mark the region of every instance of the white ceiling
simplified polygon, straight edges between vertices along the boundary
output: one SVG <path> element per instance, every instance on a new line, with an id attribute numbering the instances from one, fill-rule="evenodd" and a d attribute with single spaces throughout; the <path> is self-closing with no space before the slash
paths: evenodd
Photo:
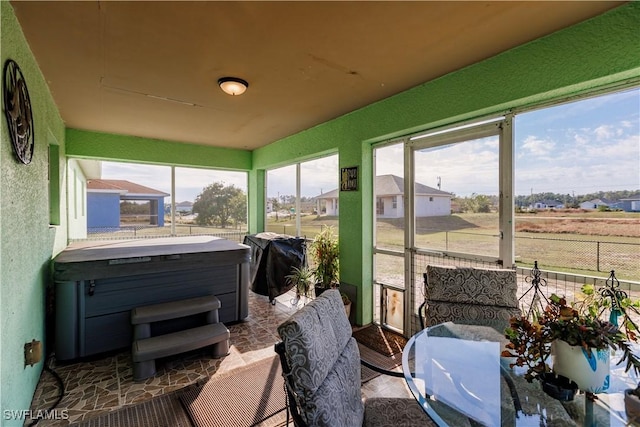
<path id="1" fill-rule="evenodd" d="M 47 81 L 66 126 L 72 128 L 252 150 L 558 30 L 600 14 L 623 3 L 610 1 L 527 2 L 455 1 L 369 2 L 321 1 L 260 2 L 114 1 L 11 1 L 17 17 Z M 233 97 L 222 92 L 215 83 L 221 76 L 241 77 L 250 83 L 245 95 Z"/>

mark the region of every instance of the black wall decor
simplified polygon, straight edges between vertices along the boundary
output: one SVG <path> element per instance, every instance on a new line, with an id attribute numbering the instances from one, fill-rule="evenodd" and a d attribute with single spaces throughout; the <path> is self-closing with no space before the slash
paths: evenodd
<path id="1" fill-rule="evenodd" d="M 31 162 L 34 150 L 34 129 L 31 103 L 26 82 L 22 73 L 19 67 L 15 61 L 8 59 L 5 63 L 3 77 L 3 87 L 5 114 L 9 132 L 15 154 L 18 160 L 27 165 Z"/>
<path id="2" fill-rule="evenodd" d="M 351 167 L 341 168 L 340 183 L 340 191 L 358 191 L 358 166 Z"/>

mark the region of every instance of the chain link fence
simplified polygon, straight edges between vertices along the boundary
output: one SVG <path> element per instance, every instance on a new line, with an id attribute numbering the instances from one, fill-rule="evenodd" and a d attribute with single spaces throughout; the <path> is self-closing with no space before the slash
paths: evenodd
<path id="1" fill-rule="evenodd" d="M 590 271 L 595 273 L 615 271 L 617 277 L 636 281 L 640 280 L 640 243 L 581 240 L 522 236 L 516 236 L 515 240 L 516 248 L 516 260 L 518 264 L 531 265 L 536 261 L 547 269 L 571 269 L 583 271 Z"/>
<path id="2" fill-rule="evenodd" d="M 101 227 L 91 228 L 87 230 L 87 239 L 92 240 L 112 240 L 132 238 L 147 238 L 172 237 L 170 226 L 161 227 L 145 225 L 136 225 L 134 226 L 106 227 Z M 207 235 L 224 238 L 235 242 L 242 243 L 245 235 L 247 234 L 247 230 L 226 230 L 215 227 L 200 226 L 194 225 L 184 225 L 176 224 L 175 231 L 175 236 L 202 235 Z"/>
<path id="3" fill-rule="evenodd" d="M 265 231 L 280 234 L 295 236 L 297 235 L 297 230 L 295 225 L 289 224 L 267 223 Z M 320 233 L 326 226 L 325 224 L 321 224 L 315 225 L 303 224 L 301 231 L 301 235 L 310 239 L 312 239 L 315 235 Z M 335 227 L 336 233 L 338 232 L 338 227 Z"/>

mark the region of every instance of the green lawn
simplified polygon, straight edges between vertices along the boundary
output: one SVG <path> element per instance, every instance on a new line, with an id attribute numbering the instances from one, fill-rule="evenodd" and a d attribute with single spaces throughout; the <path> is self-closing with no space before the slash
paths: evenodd
<path id="1" fill-rule="evenodd" d="M 575 233 L 516 232 L 515 250 L 516 254 L 516 264 L 524 266 L 532 266 L 534 261 L 538 261 L 540 268 L 584 275 L 606 276 L 611 270 L 615 270 L 617 278 L 625 280 L 640 281 L 640 237 L 605 235 L 598 236 Z M 419 248 L 493 256 L 498 256 L 498 216 L 494 213 L 487 214 L 458 214 L 447 216 L 427 218 L 420 218 L 417 222 L 416 244 Z M 402 251 L 404 247 L 403 219 L 382 219 L 377 222 L 376 236 L 378 248 Z M 301 217 L 302 235 L 312 239 L 324 226 L 332 225 L 338 227 L 337 217 L 319 217 L 310 215 Z M 622 218 L 626 220 L 639 218 L 639 214 L 596 212 L 587 212 L 574 216 L 575 224 L 584 228 L 583 220 L 591 218 Z M 288 234 L 295 234 L 295 219 L 268 220 L 267 231 Z M 378 273 L 394 276 L 402 272 L 393 273 L 394 267 L 381 267 L 388 262 L 381 262 Z M 518 216 L 515 221 L 530 221 L 537 218 L 541 218 L 544 214 Z M 599 230 L 603 228 L 603 234 L 607 234 L 606 225 L 598 224 Z M 567 214 L 562 214 L 563 221 L 567 222 Z M 612 231 L 616 226 L 619 234 L 619 227 L 611 224 Z M 546 219 L 542 222 L 547 225 L 550 221 Z"/>

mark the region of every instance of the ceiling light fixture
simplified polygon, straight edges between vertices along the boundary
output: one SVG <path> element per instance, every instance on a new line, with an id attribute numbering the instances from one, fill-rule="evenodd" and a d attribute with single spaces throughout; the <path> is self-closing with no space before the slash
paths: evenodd
<path id="1" fill-rule="evenodd" d="M 221 89 L 226 93 L 230 95 L 240 95 L 244 93 L 248 87 L 248 83 L 244 80 L 239 78 L 231 77 L 223 77 L 218 80 L 218 83 Z"/>

